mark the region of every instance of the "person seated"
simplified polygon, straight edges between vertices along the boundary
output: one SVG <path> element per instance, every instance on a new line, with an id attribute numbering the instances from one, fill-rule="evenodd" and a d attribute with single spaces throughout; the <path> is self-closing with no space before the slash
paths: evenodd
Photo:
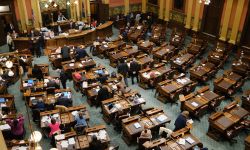
<path id="1" fill-rule="evenodd" d="M 92 138 L 91 142 L 89 144 L 89 150 L 104 150 L 104 149 L 100 140 L 99 141 L 95 135 L 93 135 Z"/>
<path id="2" fill-rule="evenodd" d="M 87 50 L 85 50 L 83 45 L 82 45 L 76 48 L 76 57 L 75 55 L 76 59 L 76 60 L 80 60 L 80 59 L 85 57 L 88 56 L 87 52 L 85 51 Z"/>
<path id="3" fill-rule="evenodd" d="M 43 103 L 43 99 L 39 99 L 36 105 L 35 104 L 35 109 L 38 109 L 40 111 L 44 111 L 46 107 L 44 101 Z"/>
<path id="4" fill-rule="evenodd" d="M 106 75 L 104 74 L 99 74 L 99 76 L 98 81 L 102 84 L 104 84 L 108 79 Z"/>
<path id="5" fill-rule="evenodd" d="M 57 110 L 61 113 L 64 113 L 69 111 L 68 108 L 62 105 L 56 105 L 55 108 Z"/>
<path id="6" fill-rule="evenodd" d="M 59 86 L 56 82 L 55 80 L 50 77 L 48 77 L 47 88 L 54 88 L 52 87 L 56 88 L 59 88 Z"/>
<path id="7" fill-rule="evenodd" d="M 159 135 L 163 138 L 169 138 L 170 136 L 173 132 L 173 131 L 165 127 L 160 127 L 159 130 Z"/>
<path id="8" fill-rule="evenodd" d="M 36 64 L 35 64 L 33 69 L 32 70 L 32 75 L 35 79 L 36 78 L 41 81 L 43 78 L 43 73 L 40 67 Z"/>
<path id="9" fill-rule="evenodd" d="M 82 126 L 87 127 L 87 123 L 84 117 L 83 112 L 79 112 L 79 113 L 76 117 L 75 119 L 76 123 L 75 127 L 76 126 Z"/>
<path id="10" fill-rule="evenodd" d="M 96 100 L 96 104 L 97 106 L 101 104 L 101 102 L 107 99 L 111 98 L 111 91 L 110 90 L 107 86 L 103 85 L 105 86 L 101 86 L 100 90 L 98 92 Z"/>
<path id="11" fill-rule="evenodd" d="M 72 106 L 72 100 L 69 98 L 65 96 L 64 97 L 64 93 L 62 93 L 57 100 L 56 105 L 62 105 L 66 107 L 68 107 Z"/>
<path id="12" fill-rule="evenodd" d="M 174 131 L 180 130 L 181 129 L 185 127 L 186 127 L 188 118 L 189 116 L 189 112 L 187 111 L 183 111 L 177 118 L 175 121 L 174 126 L 175 124 L 175 128 Z"/>
<path id="13" fill-rule="evenodd" d="M 24 125 L 24 119 L 23 115 L 20 114 L 16 119 L 11 120 L 9 119 L 5 121 L 10 125 L 11 129 L 11 133 L 14 139 L 21 140 L 22 140 L 25 132 Z"/>
<path id="14" fill-rule="evenodd" d="M 152 138 L 151 130 L 150 130 L 148 125 L 146 125 L 145 124 L 144 129 L 141 133 L 139 139 L 141 138 L 146 139 L 147 139 L 151 140 Z"/>
<path id="15" fill-rule="evenodd" d="M 57 21 L 61 22 L 59 21 L 64 21 L 68 19 L 61 13 L 59 13 L 58 18 L 59 19 Z"/>
<path id="16" fill-rule="evenodd" d="M 48 126 L 50 129 L 49 137 L 53 137 L 51 136 L 57 133 L 60 132 L 60 123 L 56 122 L 56 119 L 55 118 L 51 118 L 51 122 Z"/>
<path id="17" fill-rule="evenodd" d="M 63 61 L 66 61 L 70 59 L 70 48 L 66 46 L 65 46 L 61 48 L 61 53 Z"/>

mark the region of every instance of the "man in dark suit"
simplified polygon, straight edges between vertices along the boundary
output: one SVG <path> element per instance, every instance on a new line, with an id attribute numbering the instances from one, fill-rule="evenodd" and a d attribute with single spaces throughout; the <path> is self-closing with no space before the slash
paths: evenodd
<path id="1" fill-rule="evenodd" d="M 85 49 L 84 50 L 84 46 L 80 46 L 76 48 L 76 60 L 80 60 L 80 59 L 85 57 L 88 56 L 88 55 Z"/>
<path id="2" fill-rule="evenodd" d="M 35 64 L 33 69 L 32 70 L 32 76 L 38 79 L 38 80 L 42 80 L 43 78 L 43 74 L 41 68 Z"/>
<path id="3" fill-rule="evenodd" d="M 66 83 L 68 79 L 67 74 L 62 70 L 60 73 L 60 80 L 62 85 L 65 90 L 66 88 Z"/>
<path id="4" fill-rule="evenodd" d="M 139 82 L 138 73 L 139 75 L 140 66 L 134 57 L 132 61 L 130 64 L 130 73 L 132 84 L 134 84 L 134 79 L 136 76 L 137 82 Z"/>
<path id="5" fill-rule="evenodd" d="M 175 128 L 174 131 L 180 130 L 181 129 L 185 127 L 186 127 L 188 118 L 189 116 L 189 112 L 187 111 L 183 111 L 177 118 L 175 121 L 174 126 L 175 124 Z"/>
<path id="6" fill-rule="evenodd" d="M 69 98 L 64 96 L 63 92 L 61 95 L 57 100 L 56 105 L 62 105 L 66 107 L 71 107 L 72 105 L 72 100 Z"/>
<path id="7" fill-rule="evenodd" d="M 102 101 L 107 99 L 110 98 L 110 93 L 107 87 L 106 86 L 102 86 L 98 92 L 97 99 L 97 105 L 101 105 L 100 104 Z"/>
<path id="8" fill-rule="evenodd" d="M 127 64 L 124 60 L 123 58 L 118 65 L 117 69 L 118 67 L 118 73 L 122 74 L 124 79 L 124 81 L 127 87 L 128 85 L 127 78 L 129 70 L 129 68 Z"/>
<path id="9" fill-rule="evenodd" d="M 62 57 L 63 61 L 69 60 L 70 58 L 70 48 L 66 46 L 64 46 L 61 50 Z"/>

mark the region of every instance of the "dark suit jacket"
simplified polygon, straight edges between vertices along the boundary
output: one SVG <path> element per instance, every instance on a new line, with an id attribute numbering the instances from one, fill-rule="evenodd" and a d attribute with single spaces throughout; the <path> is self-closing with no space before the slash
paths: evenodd
<path id="1" fill-rule="evenodd" d="M 62 58 L 64 59 L 68 59 L 70 56 L 70 48 L 66 46 L 64 46 L 61 50 Z"/>
<path id="2" fill-rule="evenodd" d="M 40 80 L 41 79 L 43 78 L 43 74 L 41 69 L 39 68 L 33 68 L 32 71 L 33 78 L 34 77 Z"/>
<path id="3" fill-rule="evenodd" d="M 129 67 L 128 67 L 127 63 L 122 63 L 118 65 L 118 73 L 123 74 L 121 75 L 126 76 L 129 71 Z"/>
<path id="4" fill-rule="evenodd" d="M 140 69 L 140 65 L 135 61 L 134 61 L 130 63 L 130 72 L 133 73 L 131 72 L 136 72 L 136 75 Z"/>
<path id="5" fill-rule="evenodd" d="M 100 102 L 109 98 L 110 98 L 110 94 L 107 88 L 102 88 L 98 91 L 97 100 L 99 102 Z"/>
<path id="6" fill-rule="evenodd" d="M 181 114 L 177 117 L 177 118 L 174 124 L 175 126 L 174 132 L 175 131 L 176 131 L 185 127 L 186 127 L 187 118 Z"/>
<path id="7" fill-rule="evenodd" d="M 76 59 L 78 59 L 78 60 L 87 56 L 87 53 L 85 49 L 83 49 L 77 48 L 76 51 Z"/>
<path id="8" fill-rule="evenodd" d="M 89 143 L 89 149 L 92 150 L 104 150 L 104 149 L 102 145 L 101 141 L 97 140 L 99 141 L 93 142 L 93 141 Z"/>
<path id="9" fill-rule="evenodd" d="M 68 98 L 64 97 L 59 97 L 56 104 L 58 105 L 62 105 L 66 107 L 68 107 L 72 106 L 72 100 Z"/>

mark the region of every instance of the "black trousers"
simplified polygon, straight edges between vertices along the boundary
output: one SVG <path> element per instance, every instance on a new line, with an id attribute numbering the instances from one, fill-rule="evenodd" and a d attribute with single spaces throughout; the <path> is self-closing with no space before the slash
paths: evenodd
<path id="1" fill-rule="evenodd" d="M 61 81 L 63 88 L 64 89 L 66 89 L 66 81 Z"/>
<path id="2" fill-rule="evenodd" d="M 134 85 L 134 78 L 138 79 L 137 80 L 137 84 L 139 81 L 138 73 L 134 74 L 132 72 L 130 76 L 131 76 L 132 85 L 133 83 Z"/>

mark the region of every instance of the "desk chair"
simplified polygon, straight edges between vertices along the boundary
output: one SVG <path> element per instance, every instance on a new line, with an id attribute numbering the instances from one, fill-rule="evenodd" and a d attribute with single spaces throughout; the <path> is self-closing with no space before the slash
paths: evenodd
<path id="1" fill-rule="evenodd" d="M 138 150 L 144 150 L 144 148 L 143 144 L 146 142 L 152 140 L 149 138 L 143 138 L 139 137 L 137 138 L 138 146 Z"/>
<path id="2" fill-rule="evenodd" d="M 75 125 L 74 128 L 77 134 L 77 135 L 81 135 L 85 134 L 85 130 L 86 126 L 80 125 Z"/>
<path id="3" fill-rule="evenodd" d="M 46 88 L 47 94 L 55 94 L 55 87 L 48 87 Z"/>

